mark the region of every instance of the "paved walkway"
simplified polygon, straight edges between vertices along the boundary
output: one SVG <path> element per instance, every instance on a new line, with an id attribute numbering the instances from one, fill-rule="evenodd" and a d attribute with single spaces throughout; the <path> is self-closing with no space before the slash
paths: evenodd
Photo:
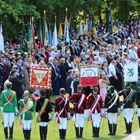
<path id="1" fill-rule="evenodd" d="M 122 140 L 140 140 L 140 129 L 136 131 L 130 135 L 129 135 Z"/>

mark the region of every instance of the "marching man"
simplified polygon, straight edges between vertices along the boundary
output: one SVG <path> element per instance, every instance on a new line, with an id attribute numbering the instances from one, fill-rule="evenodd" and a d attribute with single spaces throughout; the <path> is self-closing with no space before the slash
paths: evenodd
<path id="1" fill-rule="evenodd" d="M 89 114 L 92 121 L 93 135 L 93 137 L 99 137 L 100 122 L 101 120 L 101 111 L 103 107 L 103 101 L 101 96 L 97 94 L 98 90 L 98 87 L 94 87 L 92 93 L 88 95 L 90 96 L 87 97 L 87 107 L 89 110 Z"/>
<path id="2" fill-rule="evenodd" d="M 23 128 L 24 139 L 27 140 L 31 139 L 30 138 L 31 130 L 31 120 L 33 119 L 31 111 L 32 112 L 34 110 L 33 103 L 29 97 L 29 91 L 27 90 L 25 91 L 24 92 L 24 98 L 19 100 L 19 108 L 21 112 L 20 111 L 19 116 L 22 122 Z"/>
<path id="3" fill-rule="evenodd" d="M 49 98 L 45 98 L 46 94 L 46 90 L 42 89 L 41 88 L 40 95 L 41 93 L 40 97 L 41 98 L 37 100 L 36 109 L 36 118 L 38 123 L 39 121 L 40 131 L 40 140 L 46 140 L 48 127 L 48 122 L 51 120 L 50 113 L 52 110 L 51 103 L 50 105 L 50 100 Z"/>
<path id="4" fill-rule="evenodd" d="M 61 88 L 59 92 L 60 93 L 60 97 L 59 95 L 55 100 L 55 115 L 58 121 L 59 133 L 60 139 L 62 139 L 60 140 L 65 139 L 66 135 L 67 124 L 67 120 L 70 118 L 69 107 L 69 102 L 68 97 L 66 97 L 64 96 L 65 92 L 65 89 L 63 88 Z"/>
<path id="5" fill-rule="evenodd" d="M 114 135 L 116 134 L 117 124 L 117 116 L 119 105 L 119 97 L 117 93 L 116 94 L 114 86 L 109 86 L 105 100 L 105 102 L 104 107 L 107 113 L 107 117 L 108 121 L 109 133 L 110 131 L 109 135 Z"/>
<path id="6" fill-rule="evenodd" d="M 123 111 L 124 118 L 126 126 L 126 133 L 129 134 L 132 132 L 132 123 L 134 111 L 133 109 L 133 105 L 135 101 L 135 94 L 136 92 L 133 86 L 133 83 L 128 84 L 130 83 L 127 84 L 129 85 L 126 85 L 125 89 L 119 92 L 119 96 L 123 95 L 123 99 L 124 98 L 122 107 Z"/>
<path id="7" fill-rule="evenodd" d="M 74 104 L 74 110 L 75 108 L 74 112 L 75 126 L 76 135 L 76 138 L 82 138 L 84 125 L 84 119 L 85 119 L 84 115 L 84 111 L 86 108 L 86 97 L 82 92 L 82 87 L 83 86 L 79 85 L 78 84 L 77 89 L 78 92 L 73 94 L 70 98 L 70 100 L 69 98 L 70 102 Z"/>
<path id="8" fill-rule="evenodd" d="M 3 116 L 4 126 L 4 130 L 5 138 L 8 139 L 8 125 L 9 123 L 9 128 L 10 134 L 9 139 L 13 139 L 13 134 L 14 118 L 14 113 L 15 113 L 19 112 L 17 110 L 17 99 L 15 91 L 11 90 L 12 86 L 12 83 L 11 82 L 7 82 L 6 85 L 7 90 L 2 91 L 1 96 L 1 103 L 3 110 L 2 108 L 3 112 Z"/>

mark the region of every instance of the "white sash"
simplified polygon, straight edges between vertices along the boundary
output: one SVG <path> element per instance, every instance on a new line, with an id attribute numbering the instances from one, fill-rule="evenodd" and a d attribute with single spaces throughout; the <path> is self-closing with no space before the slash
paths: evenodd
<path id="1" fill-rule="evenodd" d="M 83 93 L 79 101 L 78 108 L 79 110 L 85 98 L 85 95 Z"/>
<path id="2" fill-rule="evenodd" d="M 92 110 L 90 112 L 92 113 L 99 101 L 100 97 L 100 95 L 98 95 L 97 99 L 94 105 L 90 110 Z"/>
<path id="3" fill-rule="evenodd" d="M 113 102 L 108 108 L 107 110 L 113 107 L 113 106 L 116 102 L 118 99 L 119 95 L 117 94 L 114 95 L 116 96 Z"/>

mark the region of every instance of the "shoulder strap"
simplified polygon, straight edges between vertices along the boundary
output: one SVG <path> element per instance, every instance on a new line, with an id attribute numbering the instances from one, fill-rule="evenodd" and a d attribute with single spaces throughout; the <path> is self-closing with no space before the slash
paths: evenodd
<path id="1" fill-rule="evenodd" d="M 13 99 L 15 92 L 13 90 L 10 95 L 7 97 L 6 97 L 5 93 L 7 92 L 4 92 L 4 95 L 6 99 L 6 101 L 4 105 L 5 107 L 8 103 L 12 104 L 11 101 Z"/>

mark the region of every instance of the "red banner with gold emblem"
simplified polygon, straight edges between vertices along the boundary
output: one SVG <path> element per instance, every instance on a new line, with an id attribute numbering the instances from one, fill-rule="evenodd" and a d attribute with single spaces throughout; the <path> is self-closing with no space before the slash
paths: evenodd
<path id="1" fill-rule="evenodd" d="M 42 66 L 34 66 L 31 68 L 30 75 L 30 85 L 31 87 L 40 88 L 50 88 L 51 86 L 51 68 L 46 67 Z"/>

